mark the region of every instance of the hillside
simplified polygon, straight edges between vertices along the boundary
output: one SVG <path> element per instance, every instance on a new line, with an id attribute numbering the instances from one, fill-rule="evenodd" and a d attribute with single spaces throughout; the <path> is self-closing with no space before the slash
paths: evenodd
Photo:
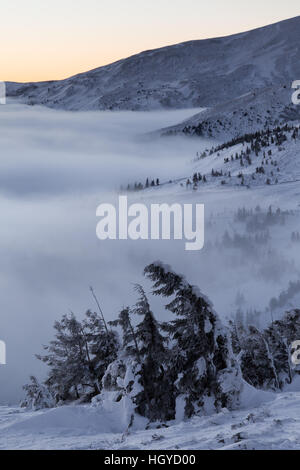
<path id="1" fill-rule="evenodd" d="M 262 129 L 265 130 L 286 123 L 300 120 L 300 107 L 293 104 L 291 99 L 292 95 L 291 82 L 276 87 L 274 86 L 268 88 L 256 89 L 248 93 L 233 100 L 229 100 L 208 108 L 178 124 L 161 130 L 155 133 L 161 135 L 183 135 L 212 138 L 222 141 L 241 136 L 247 133 L 252 133 Z"/>
<path id="2" fill-rule="evenodd" d="M 191 41 L 141 53 L 106 66 L 59 81 L 20 84 L 8 82 L 7 87 L 8 96 L 18 97 L 28 104 L 41 104 L 54 108 L 70 110 L 140 110 L 185 108 L 194 107 L 208 107 L 237 98 L 253 90 L 290 83 L 300 77 L 300 16 L 292 19 L 244 33 L 221 38 Z"/>
<path id="3" fill-rule="evenodd" d="M 103 449 L 133 450 L 168 449 L 194 450 L 198 449 L 239 450 L 290 450 L 299 448 L 299 390 L 299 382 L 292 387 L 284 393 L 278 394 L 256 390 L 246 384 L 242 399 L 242 409 L 232 412 L 225 409 L 219 414 L 203 417 L 197 417 L 186 422 L 178 423 L 174 422 L 168 427 L 159 429 L 137 430 L 128 433 L 117 420 L 113 411 L 105 414 L 102 409 L 85 406 L 72 406 L 34 412 L 24 412 L 17 408 L 0 407 L 0 449 L 56 449 L 88 449 L 92 450 Z"/>

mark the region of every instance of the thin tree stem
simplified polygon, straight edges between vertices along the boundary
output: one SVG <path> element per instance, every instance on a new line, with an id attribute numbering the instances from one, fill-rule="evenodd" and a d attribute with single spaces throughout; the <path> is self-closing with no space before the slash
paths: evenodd
<path id="1" fill-rule="evenodd" d="M 93 287 L 90 287 L 90 290 L 95 301 L 97 305 L 101 316 L 105 327 L 106 332 L 109 333 L 106 322 L 104 317 L 103 312 L 100 305 L 98 300 L 94 292 Z"/>

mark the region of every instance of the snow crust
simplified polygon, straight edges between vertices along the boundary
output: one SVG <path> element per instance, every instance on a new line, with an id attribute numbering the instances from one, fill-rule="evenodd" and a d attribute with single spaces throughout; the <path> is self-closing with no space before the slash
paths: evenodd
<path id="1" fill-rule="evenodd" d="M 241 399 L 241 409 L 231 412 L 225 409 L 219 413 L 189 420 L 184 422 L 179 415 L 174 423 L 170 423 L 170 427 L 155 429 L 153 425 L 148 431 L 143 428 L 129 431 L 124 428 L 118 412 L 112 409 L 80 405 L 76 406 L 65 406 L 50 410 L 31 412 L 22 412 L 19 408 L 0 407 L 0 449 L 164 449 L 250 449 L 298 449 L 300 442 L 300 391 L 288 391 L 278 394 L 259 391 L 245 383 Z M 299 385 L 295 382 L 292 387 L 300 389 Z M 177 410 L 181 410 L 178 402 Z"/>

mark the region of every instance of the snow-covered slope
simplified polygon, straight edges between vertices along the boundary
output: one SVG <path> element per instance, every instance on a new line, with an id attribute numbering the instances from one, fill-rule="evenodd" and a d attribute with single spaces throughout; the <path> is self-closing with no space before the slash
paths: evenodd
<path id="1" fill-rule="evenodd" d="M 292 19 L 244 33 L 222 38 L 192 41 L 141 53 L 114 63 L 61 81 L 21 84 L 7 83 L 7 96 L 17 96 L 31 104 L 43 104 L 51 107 L 72 110 L 118 109 L 125 110 L 144 110 L 166 108 L 180 108 L 212 106 L 222 102 L 235 99 L 255 89 L 278 86 L 300 78 L 300 16 Z"/>
<path id="2" fill-rule="evenodd" d="M 258 89 L 255 89 L 235 99 L 226 101 L 206 109 L 182 122 L 177 125 L 160 130 L 155 134 L 168 135 L 174 135 L 181 134 L 195 136 L 212 137 L 222 141 L 270 127 L 281 125 L 288 121 L 295 121 L 300 120 L 300 107 L 292 104 L 292 95 L 291 82 L 286 82 L 285 84 Z"/>
<path id="3" fill-rule="evenodd" d="M 34 412 L 22 412 L 17 408 L 0 407 L 0 449 L 88 449 L 95 450 L 100 449 L 119 450 L 142 449 L 184 450 L 213 449 L 257 450 L 262 449 L 298 449 L 300 444 L 300 392 L 291 390 L 278 394 L 256 390 L 245 383 L 241 409 L 231 412 L 225 409 L 214 415 L 203 417 L 196 417 L 186 422 L 173 423 L 166 428 L 132 431 L 128 432 L 118 424 L 117 418 L 114 414 L 106 415 L 101 409 L 88 406 L 66 406 L 59 408 Z M 299 390 L 299 383 L 293 385 L 293 390 Z"/>
<path id="4" fill-rule="evenodd" d="M 243 129 L 241 121 L 241 132 L 232 138 L 223 131 L 223 140 L 219 142 L 213 139 L 204 151 L 197 152 L 196 158 L 191 162 L 190 173 L 184 175 L 180 178 L 173 179 L 171 170 L 169 181 L 161 181 L 161 186 L 186 186 L 186 181 L 191 181 L 190 189 L 203 190 L 213 187 L 234 187 L 241 186 L 253 188 L 265 185 L 280 185 L 300 181 L 300 145 L 299 120 L 283 125 L 284 119 L 281 124 L 275 127 L 261 126 L 257 129 L 247 127 Z M 198 181 L 192 180 L 195 174 L 200 175 Z M 199 138 L 199 149 L 202 140 Z M 224 138 L 226 134 L 228 141 Z"/>

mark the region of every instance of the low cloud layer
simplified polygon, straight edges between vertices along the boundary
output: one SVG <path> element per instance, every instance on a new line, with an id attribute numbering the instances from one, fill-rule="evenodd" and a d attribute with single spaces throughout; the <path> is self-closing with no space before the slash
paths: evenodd
<path id="1" fill-rule="evenodd" d="M 235 297 L 239 289 L 245 298 L 245 308 L 252 306 L 263 310 L 272 296 L 277 295 L 292 281 L 299 277 L 298 249 L 289 245 L 290 236 L 300 220 L 296 217 L 287 220 L 285 226 L 272 228 L 272 240 L 263 249 L 265 254 L 250 258 L 247 244 L 235 252 L 227 254 L 222 242 L 225 229 L 230 230 L 231 236 L 245 228 L 233 220 L 233 213 L 242 205 L 253 207 L 259 203 L 264 207 L 297 205 L 297 199 L 292 197 L 288 187 L 275 196 L 272 188 L 264 188 L 257 193 L 238 190 L 214 190 L 193 192 L 172 187 L 151 193 L 151 199 L 145 192 L 133 196 L 147 202 L 194 202 L 205 203 L 206 219 L 206 235 L 205 250 L 195 253 L 185 252 L 183 241 L 108 241 L 102 242 L 96 238 L 96 208 L 101 203 L 117 199 L 115 191 L 120 185 L 157 177 L 164 181 L 192 173 L 191 159 L 208 144 L 198 139 L 177 138 L 150 139 L 144 137 L 148 132 L 177 122 L 193 113 L 188 111 L 147 113 L 70 113 L 28 107 L 12 103 L 0 108 L 0 193 L 1 215 L 0 246 L 0 338 L 7 343 L 7 367 L 0 366 L 0 403 L 16 403 L 22 395 L 22 387 L 30 374 L 45 375 L 46 368 L 33 357 L 53 336 L 53 322 L 72 309 L 80 318 L 88 308 L 95 308 L 88 287 L 94 285 L 107 319 L 115 318 L 120 308 L 135 301 L 132 283 L 143 282 L 142 272 L 145 265 L 159 258 L 188 276 L 189 281 L 198 285 L 205 294 L 209 295 L 223 318 L 227 317 L 236 311 Z M 163 306 L 151 297 L 155 313 L 161 321 L 165 315 Z"/>
<path id="2" fill-rule="evenodd" d="M 146 255 L 133 244 L 114 243 L 102 245 L 96 237 L 96 207 L 102 202 L 108 202 L 120 185 L 157 177 L 163 180 L 189 171 L 188 164 L 198 147 L 198 143 L 180 139 L 149 140 L 144 134 L 187 117 L 192 111 L 145 113 L 68 113 L 10 103 L 0 108 L 0 184 L 2 227 L 0 232 L 1 282 L 0 311 L 0 338 L 7 342 L 7 366 L 0 368 L 0 402 L 14 402 L 19 399 L 22 393 L 21 387 L 31 373 L 41 374 L 46 371 L 33 356 L 41 350 L 41 344 L 48 342 L 52 334 L 52 326 L 55 320 L 71 309 L 80 315 L 93 304 L 88 288 L 92 283 L 100 297 L 103 308 L 108 318 L 113 318 L 123 303 L 129 302 L 131 294 L 131 282 L 140 281 L 142 268 L 152 258 Z"/>

